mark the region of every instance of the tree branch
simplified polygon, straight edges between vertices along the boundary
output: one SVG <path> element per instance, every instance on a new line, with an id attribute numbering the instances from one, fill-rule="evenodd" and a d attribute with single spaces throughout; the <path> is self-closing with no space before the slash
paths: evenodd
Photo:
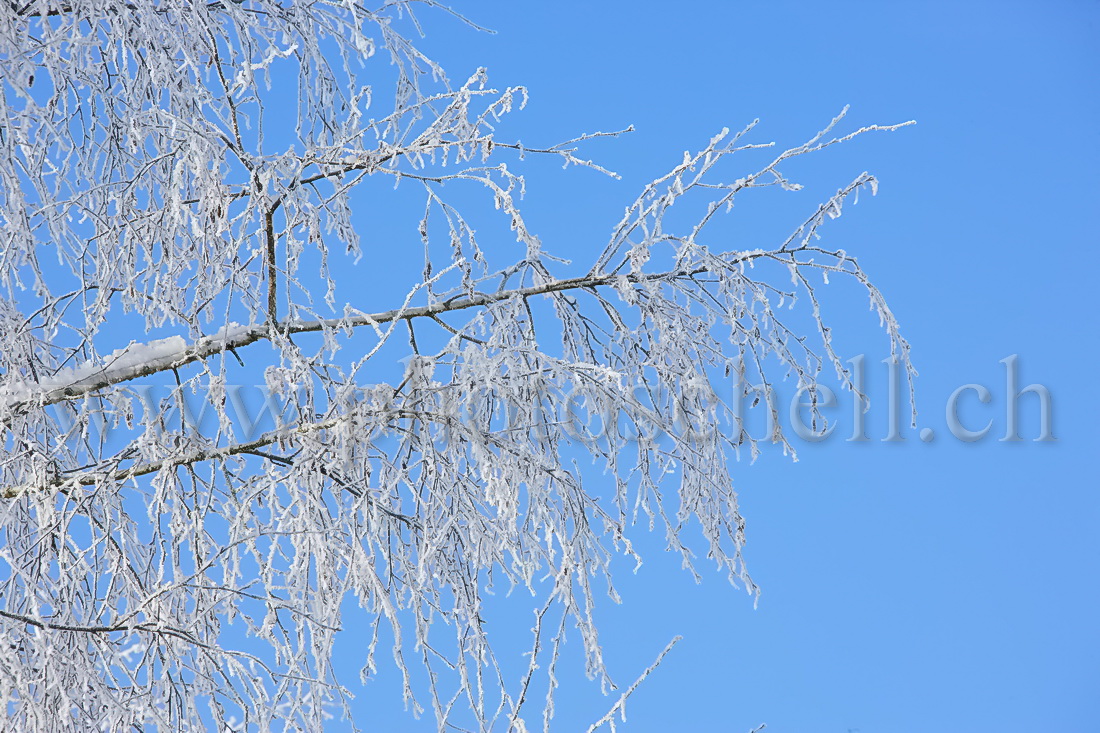
<path id="1" fill-rule="evenodd" d="M 108 364 L 92 375 L 75 379 L 72 383 L 35 392 L 36 385 L 7 385 L 7 406 L 14 415 L 24 414 L 30 409 L 79 398 L 104 388 L 204 360 L 216 354 L 241 348 L 273 337 L 272 328 L 265 323 L 233 330 L 223 336 L 216 335 L 203 337 L 181 349 L 152 358 L 140 364 L 113 368 Z M 436 319 L 439 315 L 494 304 L 517 297 L 524 298 L 573 290 L 605 287 L 623 281 L 634 284 L 672 280 L 711 271 L 712 267 L 699 267 L 692 269 L 667 270 L 661 273 L 613 275 L 604 274 L 554 280 L 542 284 L 459 298 L 429 305 L 396 309 L 371 314 L 307 321 L 286 320 L 276 324 L 276 331 L 287 335 L 322 331 L 328 329 L 355 328 L 418 318 Z M 768 255 L 764 252 L 754 251 L 739 254 L 724 262 L 730 266 Z M 0 390 L 0 401 L 5 399 Z"/>

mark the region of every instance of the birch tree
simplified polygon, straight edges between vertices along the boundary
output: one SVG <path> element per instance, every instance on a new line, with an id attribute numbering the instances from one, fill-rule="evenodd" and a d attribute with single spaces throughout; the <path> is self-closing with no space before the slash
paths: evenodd
<path id="1" fill-rule="evenodd" d="M 692 573 L 702 558 L 754 595 L 730 464 L 772 442 L 793 450 L 779 422 L 764 439 L 749 433 L 730 398 L 730 385 L 760 384 L 766 405 L 778 381 L 791 378 L 816 401 L 818 378 L 831 371 L 852 388 L 818 297 L 830 276 L 864 288 L 894 355 L 908 367 L 908 346 L 883 298 L 851 254 L 822 244 L 818 229 L 877 181 L 863 172 L 817 203 L 776 242 L 732 242 L 714 225 L 755 189 L 797 190 L 784 171 L 800 157 L 889 126 L 846 127 L 843 113 L 798 145 L 772 147 L 753 127 L 719 131 L 642 189 L 624 212 L 609 212 L 610 235 L 586 262 L 566 263 L 528 226 L 521 209 L 524 160 L 553 157 L 576 175 L 614 175 L 588 159 L 584 143 L 602 132 L 531 147 L 497 133 L 500 119 L 524 107 L 525 88 L 494 88 L 483 68 L 452 77 L 422 52 L 417 13 L 453 14 L 430 0 L 365 4 L 324 0 L 1 0 L 0 17 L 0 712 L 15 730 L 319 730 L 327 719 L 346 717 L 361 681 L 335 673 L 335 642 L 356 647 L 363 678 L 399 674 L 409 712 L 478 731 L 521 731 L 553 726 L 554 688 L 565 638 L 582 647 L 586 674 L 610 693 L 611 711 L 592 726 L 614 725 L 632 685 L 615 686 L 601 651 L 596 608 L 616 598 L 610 570 L 617 557 L 642 562 L 631 539 L 655 531 Z M 423 203 L 395 248 L 418 260 L 419 279 L 383 311 L 337 298 L 340 282 L 385 258 L 363 242 L 362 210 L 412 190 Z M 492 591 L 531 595 L 531 648 L 502 648 L 485 622 Z M 242 438 L 231 400 L 234 385 L 262 381 L 277 420 Z M 210 409 L 205 420 L 186 419 L 196 397 Z"/>

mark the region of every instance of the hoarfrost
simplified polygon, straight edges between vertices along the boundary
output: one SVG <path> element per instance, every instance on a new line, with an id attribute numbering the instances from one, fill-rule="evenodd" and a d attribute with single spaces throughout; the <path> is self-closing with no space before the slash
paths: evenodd
<path id="1" fill-rule="evenodd" d="M 782 242 L 733 241 L 714 223 L 751 189 L 799 190 L 785 172 L 794 159 L 886 126 L 834 134 L 844 113 L 804 143 L 770 155 L 761 168 L 731 171 L 744 152 L 775 147 L 751 140 L 757 122 L 715 135 L 640 190 L 584 271 L 554 256 L 523 216 L 525 158 L 541 157 L 615 176 L 581 153 L 587 141 L 630 131 L 595 132 L 541 148 L 499 135 L 497 121 L 528 101 L 524 87 L 493 89 L 483 68 L 458 85 L 401 33 L 420 29 L 411 3 L 172 3 L 43 2 L 0 3 L 0 75 L 37 82 L 0 88 L 0 629 L 0 693 L 12 729 L 45 732 L 58 724 L 41 711 L 72 710 L 80 729 L 320 729 L 329 716 L 350 710 L 332 661 L 337 644 L 357 644 L 363 674 L 397 674 L 410 710 L 432 709 L 440 727 L 521 731 L 531 725 L 532 686 L 548 686 L 542 716 L 549 723 L 565 630 L 576 627 L 588 675 L 613 688 L 599 639 L 597 578 L 613 601 L 612 565 L 619 554 L 642 564 L 631 536 L 656 527 L 692 574 L 700 553 L 752 595 L 730 457 L 762 450 L 714 386 L 729 373 L 771 389 L 773 370 L 811 388 L 824 363 L 841 369 L 810 275 L 846 277 L 866 289 L 896 357 L 908 366 L 908 347 L 886 302 L 853 257 L 822 246 L 820 227 L 875 179 L 864 172 L 821 204 Z M 407 230 L 422 262 L 421 277 L 385 311 L 338 302 L 336 285 L 365 251 L 351 213 L 370 190 L 369 207 L 386 208 L 390 188 L 360 184 L 388 177 L 425 197 Z M 518 683 L 505 676 L 491 622 L 495 584 L 537 597 L 527 671 Z M 238 435 L 236 384 L 260 382 L 277 405 L 274 430 Z M 796 334 L 779 319 L 780 307 L 797 303 L 810 314 L 818 334 Z M 621 717 L 626 699 L 671 648 L 670 644 L 592 729 Z M 158 335 L 106 352 L 123 326 Z M 515 240 L 516 246 L 484 249 L 480 228 Z M 466 214 L 476 195 L 496 228 Z M 378 110 L 378 90 L 391 85 L 393 109 Z M 401 372 L 391 364 L 396 348 L 410 354 Z M 143 379 L 158 377 L 169 387 L 158 394 Z M 778 428 L 769 440 L 792 449 Z"/>

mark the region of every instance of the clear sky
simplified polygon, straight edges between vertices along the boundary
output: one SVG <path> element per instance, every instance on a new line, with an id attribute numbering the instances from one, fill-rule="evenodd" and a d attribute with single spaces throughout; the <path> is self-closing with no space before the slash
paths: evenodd
<path id="1" fill-rule="evenodd" d="M 629 683 L 675 633 L 686 637 L 628 706 L 628 732 L 744 731 L 765 722 L 769 733 L 1071 732 L 1100 730 L 1100 499 L 1096 477 L 1097 407 L 1096 226 L 1100 176 L 1100 3 L 1093 1 L 864 3 L 561 1 L 552 3 L 456 2 L 454 7 L 498 34 L 479 34 L 437 14 L 427 19 L 426 46 L 458 80 L 483 65 L 496 85 L 525 84 L 532 102 L 506 124 L 531 145 L 557 142 L 581 132 L 636 126 L 636 133 L 588 149 L 624 180 L 532 163 L 525 212 L 548 251 L 568 254 L 584 268 L 638 189 L 725 126 L 737 129 L 759 116 L 758 140 L 797 145 L 850 103 L 849 127 L 916 119 L 917 126 L 861 140 L 789 167 L 808 187 L 793 199 L 803 213 L 865 169 L 879 177 L 882 188 L 825 229 L 826 242 L 855 254 L 885 294 L 911 343 L 917 370 L 918 427 L 936 431 L 927 443 L 907 427 L 902 442 L 886 443 L 884 342 L 863 296 L 839 284 L 828 294 L 843 357 L 866 354 L 872 400 L 867 443 L 848 442 L 850 402 L 840 400 L 838 433 L 816 445 L 800 445 L 799 463 L 772 452 L 734 472 L 748 524 L 747 562 L 763 592 L 758 606 L 712 573 L 698 587 L 653 536 L 642 571 L 620 575 L 624 605 L 603 608 L 607 654 L 620 681 Z M 1019 386 L 1040 383 L 1052 394 L 1055 442 L 1039 442 L 1039 399 L 1030 393 L 1019 398 L 1022 442 L 1002 442 L 1006 420 L 1005 358 L 1018 354 Z M 379 679 L 354 703 L 367 730 L 432 730 L 431 716 L 415 725 L 395 714 L 396 680 Z M 588 683 L 565 680 L 557 703 L 559 730 L 583 730 L 609 706 Z M 984 439 L 964 443 L 949 435 L 944 410 L 951 393 L 967 383 L 988 387 L 992 401 L 982 405 L 973 390 L 960 397 L 960 417 L 970 430 L 994 423 Z M 794 211 L 768 191 L 745 205 L 746 222 Z M 397 268 L 366 236 L 367 269 Z M 576 659 L 559 676 L 583 676 Z"/>

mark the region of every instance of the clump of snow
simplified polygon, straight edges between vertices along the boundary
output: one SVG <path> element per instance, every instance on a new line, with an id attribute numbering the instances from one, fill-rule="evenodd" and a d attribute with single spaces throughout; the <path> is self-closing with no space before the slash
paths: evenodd
<path id="1" fill-rule="evenodd" d="M 213 343 L 229 343 L 239 338 L 251 330 L 253 326 L 242 325 L 232 321 L 211 335 L 205 336 L 199 340 L 198 345 L 201 348 Z"/>
<path id="2" fill-rule="evenodd" d="M 7 407 L 26 402 L 55 391 L 87 386 L 99 382 L 114 383 L 131 379 L 185 362 L 193 351 L 202 351 L 239 340 L 255 327 L 230 322 L 211 335 L 202 337 L 191 348 L 184 338 L 178 335 L 146 342 L 133 341 L 102 359 L 86 361 L 77 366 L 59 369 L 55 374 L 42 377 L 35 383 L 18 378 L 0 386 L 0 406 Z"/>
<path id="3" fill-rule="evenodd" d="M 126 346 L 97 361 L 86 361 L 78 366 L 60 369 L 55 374 L 42 377 L 36 382 L 16 381 L 0 386 L 0 404 L 7 406 L 26 401 L 55 390 L 83 386 L 90 382 L 106 381 L 115 382 L 136 376 L 145 369 L 161 369 L 172 363 L 184 360 L 187 349 L 187 342 L 179 335 L 142 343 L 132 341 Z"/>

